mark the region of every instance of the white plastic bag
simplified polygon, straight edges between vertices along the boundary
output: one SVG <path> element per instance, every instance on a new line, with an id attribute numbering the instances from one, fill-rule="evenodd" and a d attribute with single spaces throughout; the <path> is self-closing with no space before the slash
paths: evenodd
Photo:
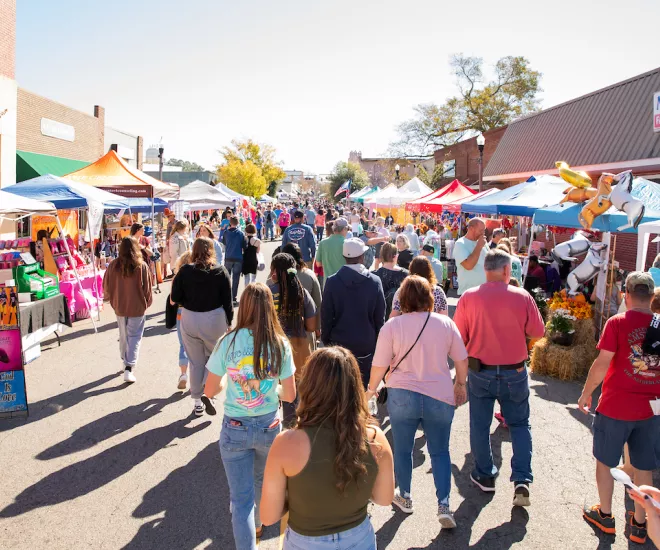
<path id="1" fill-rule="evenodd" d="M 257 255 L 258 265 L 258 271 L 264 271 L 265 269 L 265 261 L 264 256 L 262 253 L 258 253 Z"/>

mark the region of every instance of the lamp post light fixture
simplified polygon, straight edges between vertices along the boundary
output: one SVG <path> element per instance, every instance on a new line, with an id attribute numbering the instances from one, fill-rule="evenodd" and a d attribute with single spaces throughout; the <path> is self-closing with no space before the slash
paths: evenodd
<path id="1" fill-rule="evenodd" d="M 479 166 L 479 192 L 483 192 L 483 154 L 485 143 L 485 138 L 482 133 L 478 135 L 476 141 L 479 151 L 479 158 L 478 162 Z"/>
<path id="2" fill-rule="evenodd" d="M 396 181 L 399 181 L 400 179 L 400 167 L 398 163 L 395 166 L 395 177 Z"/>
<path id="3" fill-rule="evenodd" d="M 159 165 L 159 180 L 162 181 L 163 173 L 163 166 L 164 160 L 163 156 L 164 152 L 164 146 L 160 145 L 158 150 L 159 154 L 158 153 Z"/>

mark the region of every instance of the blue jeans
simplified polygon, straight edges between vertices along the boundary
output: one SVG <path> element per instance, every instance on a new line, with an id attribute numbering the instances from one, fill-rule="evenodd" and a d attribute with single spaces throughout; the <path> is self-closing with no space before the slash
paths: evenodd
<path id="1" fill-rule="evenodd" d="M 179 344 L 179 366 L 188 366 L 188 359 L 183 343 L 181 332 L 181 322 L 180 318 L 181 314 L 181 308 L 178 309 L 177 315 L 177 319 L 176 323 L 177 333 Z"/>
<path id="2" fill-rule="evenodd" d="M 226 415 L 223 420 L 219 443 L 220 451 L 229 487 L 232 512 L 232 527 L 237 550 L 257 550 L 255 526 L 261 527 L 259 510 L 265 465 L 269 450 L 276 436 L 280 433 L 281 427 L 280 422 L 274 428 L 269 427 L 277 417 L 277 411 L 260 416 L 231 418 Z M 231 426 L 230 421 L 241 422 L 239 426 Z"/>
<path id="3" fill-rule="evenodd" d="M 225 260 L 225 266 L 230 275 L 232 286 L 232 297 L 234 301 L 237 299 L 238 292 L 240 280 L 242 272 L 242 260 Z"/>
<path id="4" fill-rule="evenodd" d="M 265 230 L 265 238 L 268 239 L 270 234 L 270 239 L 273 240 L 275 236 L 274 233 L 274 223 L 266 223 Z"/>
<path id="5" fill-rule="evenodd" d="M 368 515 L 365 520 L 358 526 L 342 532 L 330 535 L 311 537 L 298 534 L 289 527 L 287 527 L 283 546 L 284 550 L 376 550 L 376 538 L 374 530 Z"/>
<path id="6" fill-rule="evenodd" d="M 127 317 L 117 316 L 117 320 L 119 332 L 119 339 L 120 355 L 125 367 L 132 367 L 136 366 L 138 359 L 140 346 L 143 335 L 145 324 L 145 315 L 138 317 Z"/>
<path id="7" fill-rule="evenodd" d="M 402 494 L 411 494 L 411 484 L 413 464 L 412 456 L 417 428 L 420 422 L 425 435 L 431 462 L 438 503 L 448 505 L 451 486 L 451 463 L 449 449 L 450 434 L 455 408 L 451 405 L 422 394 L 408 390 L 396 388 L 388 388 L 388 397 L 387 406 L 391 424 L 394 446 L 394 467 L 397 485 Z"/>
<path id="8" fill-rule="evenodd" d="M 498 472 L 493 462 L 490 440 L 490 427 L 492 422 L 495 400 L 499 402 L 502 413 L 509 427 L 513 451 L 511 463 L 512 472 L 510 480 L 514 482 L 532 482 L 533 478 L 531 469 L 532 447 L 532 439 L 530 422 L 529 389 L 529 382 L 527 370 L 496 370 L 483 370 L 477 373 L 470 370 L 468 378 L 470 425 L 470 443 L 475 462 L 473 474 L 479 477 L 491 478 L 496 476 Z"/>

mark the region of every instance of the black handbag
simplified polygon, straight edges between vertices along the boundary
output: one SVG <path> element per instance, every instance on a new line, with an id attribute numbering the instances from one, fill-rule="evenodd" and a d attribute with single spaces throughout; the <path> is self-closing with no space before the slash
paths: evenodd
<path id="1" fill-rule="evenodd" d="M 170 300 L 170 296 L 169 294 L 166 300 L 165 311 L 165 325 L 167 329 L 171 329 L 176 326 L 177 316 L 179 305 L 177 304 L 172 305 Z"/>
<path id="2" fill-rule="evenodd" d="M 430 318 L 431 313 L 429 312 L 424 324 L 417 337 L 415 341 L 405 354 L 398 362 L 394 367 L 387 370 L 391 375 L 407 357 L 412 350 L 418 342 Z M 387 387 L 385 386 L 379 391 L 377 399 L 377 403 L 382 405 L 386 403 L 388 396 Z"/>

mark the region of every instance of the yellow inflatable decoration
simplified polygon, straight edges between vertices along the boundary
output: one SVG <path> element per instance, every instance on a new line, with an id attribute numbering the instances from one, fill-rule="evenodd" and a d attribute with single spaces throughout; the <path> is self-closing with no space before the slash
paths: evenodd
<path id="1" fill-rule="evenodd" d="M 613 205 L 609 197 L 612 191 L 612 184 L 614 180 L 614 174 L 603 173 L 598 180 L 597 194 L 586 204 L 578 215 L 578 220 L 585 229 L 590 229 L 596 217 L 602 215 Z"/>
<path id="2" fill-rule="evenodd" d="M 592 186 L 592 180 L 586 172 L 582 171 L 573 171 L 565 161 L 559 161 L 554 164 L 559 170 L 560 177 L 573 186 L 579 188 L 588 188 Z"/>

